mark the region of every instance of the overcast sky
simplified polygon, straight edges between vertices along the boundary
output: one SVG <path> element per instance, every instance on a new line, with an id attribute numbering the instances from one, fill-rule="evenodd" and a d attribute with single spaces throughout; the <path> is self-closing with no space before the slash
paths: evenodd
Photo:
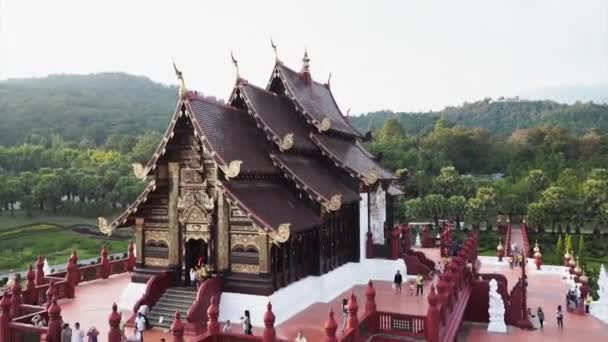
<path id="1" fill-rule="evenodd" d="M 183 71 L 188 88 L 227 99 L 235 78 L 229 55 L 232 49 L 239 61 L 242 77 L 261 86 L 266 86 L 274 60 L 269 41 L 271 36 L 278 46 L 280 57 L 287 65 L 299 70 L 304 49 L 308 47 L 313 77 L 323 82 L 332 71 L 332 89 L 344 111 L 350 107 L 356 113 L 387 108 L 395 110 L 421 110 L 436 109 L 486 97 L 509 96 L 544 87 L 605 84 L 608 77 L 608 0 L 537 1 L 533 0 L 383 1 L 330 1 L 326 0 L 284 1 L 62 1 L 0 0 L 0 79 L 19 77 L 39 77 L 56 73 L 84 73 L 119 71 L 145 76 L 164 83 L 176 83 L 170 61 L 174 58 Z"/>

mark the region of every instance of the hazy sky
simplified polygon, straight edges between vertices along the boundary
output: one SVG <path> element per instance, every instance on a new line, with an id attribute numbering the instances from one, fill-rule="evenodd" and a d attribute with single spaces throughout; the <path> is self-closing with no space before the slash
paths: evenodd
<path id="1" fill-rule="evenodd" d="M 266 86 L 274 60 L 269 41 L 271 36 L 278 46 L 281 60 L 299 70 L 304 49 L 308 48 L 313 76 L 323 82 L 332 71 L 332 89 L 344 111 L 351 106 L 354 113 L 388 108 L 396 110 L 428 110 L 475 100 L 488 96 L 513 96 L 528 90 L 551 86 L 605 84 L 608 77 L 608 0 L 581 0 L 429 1 L 352 1 L 307 0 L 303 1 L 113 1 L 48 1 L 0 0 L 0 79 L 18 77 L 37 77 L 55 73 L 87 73 L 109 71 L 122 71 L 145 76 L 164 83 L 176 83 L 170 61 L 174 58 L 183 71 L 188 88 L 226 99 L 235 79 L 229 55 L 231 49 L 239 61 L 242 76 L 261 86 Z"/>

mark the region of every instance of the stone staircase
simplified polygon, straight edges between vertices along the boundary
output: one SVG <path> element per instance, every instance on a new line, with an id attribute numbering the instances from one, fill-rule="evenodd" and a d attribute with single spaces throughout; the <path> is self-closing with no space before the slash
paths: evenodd
<path id="1" fill-rule="evenodd" d="M 151 309 L 148 318 L 151 326 L 162 329 L 169 329 L 172 323 L 175 312 L 179 310 L 183 321 L 185 318 L 189 309 L 196 299 L 197 292 L 195 287 L 173 287 L 166 290 L 159 300 L 157 302 Z M 162 322 L 159 321 L 162 316 Z"/>

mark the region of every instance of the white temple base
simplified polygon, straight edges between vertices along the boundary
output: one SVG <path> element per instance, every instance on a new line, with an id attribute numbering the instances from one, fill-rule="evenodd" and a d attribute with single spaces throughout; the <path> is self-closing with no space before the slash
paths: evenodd
<path id="1" fill-rule="evenodd" d="M 147 284 L 129 282 L 122 292 L 119 300 L 117 304 L 118 308 L 118 311 L 122 313 L 124 319 L 128 319 L 133 313 L 133 308 L 136 303 L 144 294 L 146 290 Z"/>
<path id="2" fill-rule="evenodd" d="M 491 321 L 488 326 L 487 330 L 488 332 L 499 333 L 507 333 L 507 327 L 504 321 L 495 321 L 493 322 Z"/>
<path id="3" fill-rule="evenodd" d="M 592 302 L 589 309 L 590 314 L 607 324 L 608 324 L 608 303 L 594 302 Z"/>
<path id="4" fill-rule="evenodd" d="M 388 281 L 392 282 L 397 269 L 401 272 L 405 280 L 407 272 L 403 260 L 365 259 L 360 263 L 348 263 L 332 271 L 321 276 L 309 276 L 275 292 L 270 297 L 262 296 L 223 292 L 220 301 L 220 321 L 229 320 L 238 324 L 245 310 L 249 310 L 251 315 L 251 322 L 253 326 L 263 327 L 263 317 L 266 311 L 267 302 L 271 302 L 273 306 L 272 310 L 276 317 L 275 326 L 280 324 L 314 303 L 321 302 L 325 303 L 329 302 L 344 292 L 356 285 L 365 284 L 370 280 Z M 364 303 L 365 298 L 358 298 L 359 301 Z"/>

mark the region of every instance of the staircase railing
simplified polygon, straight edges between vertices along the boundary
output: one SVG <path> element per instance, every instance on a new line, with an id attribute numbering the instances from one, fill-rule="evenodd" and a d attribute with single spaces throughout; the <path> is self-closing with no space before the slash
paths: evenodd
<path id="1" fill-rule="evenodd" d="M 136 314 L 139 309 L 141 305 L 146 305 L 151 308 L 160 298 L 165 291 L 170 287 L 171 283 L 171 278 L 168 272 L 163 272 L 154 276 L 148 281 L 145 293 L 143 295 L 136 303 L 133 308 L 133 313 Z"/>
<path id="2" fill-rule="evenodd" d="M 207 310 L 211 302 L 211 298 L 215 296 L 218 306 L 221 299 L 222 281 L 220 277 L 214 277 L 204 281 L 198 288 L 196 299 L 188 311 L 187 316 L 186 334 L 200 334 L 205 329 L 207 321 L 208 321 Z"/>

